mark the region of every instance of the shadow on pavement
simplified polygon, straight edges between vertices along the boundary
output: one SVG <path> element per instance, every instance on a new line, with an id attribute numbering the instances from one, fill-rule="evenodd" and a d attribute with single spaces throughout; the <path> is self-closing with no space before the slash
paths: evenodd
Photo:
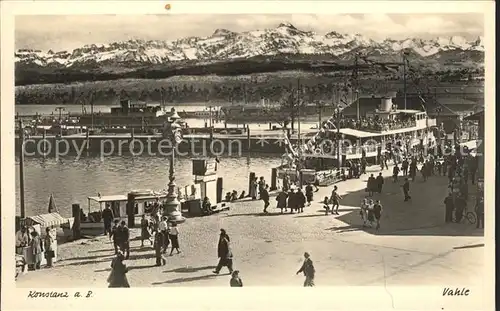
<path id="1" fill-rule="evenodd" d="M 247 216 L 251 216 L 258 217 L 262 216 L 266 217 L 267 216 L 271 216 L 286 215 L 286 213 L 275 212 L 271 212 L 267 213 L 260 212 L 258 213 L 248 213 L 230 214 L 224 216 L 227 217 L 234 217 Z"/>
<path id="2" fill-rule="evenodd" d="M 158 267 L 154 264 L 150 264 L 146 265 L 142 265 L 134 266 L 129 266 L 129 270 L 137 270 L 147 268 L 151 268 Z"/>
<path id="3" fill-rule="evenodd" d="M 115 255 L 111 255 L 107 256 L 96 256 L 82 257 L 78 257 L 67 261 L 77 261 L 66 264 L 60 265 L 63 266 L 75 266 L 91 264 L 99 263 L 104 262 L 111 261 L 114 256 Z M 145 254 L 135 254 L 132 250 L 129 258 L 125 260 L 128 261 L 140 259 L 154 259 L 154 255 L 153 253 Z M 99 259 L 97 258 L 101 258 L 101 260 L 87 260 L 90 259 Z M 78 261 L 83 259 L 88 259 L 84 261 Z"/>
<path id="4" fill-rule="evenodd" d="M 112 249 L 101 249 L 99 250 L 91 250 L 87 252 L 90 253 L 99 253 L 104 252 L 102 253 L 107 252 L 112 253 L 115 251 Z"/>
<path id="5" fill-rule="evenodd" d="M 150 264 L 146 265 L 130 266 L 129 265 L 129 270 L 135 270 L 147 268 L 151 268 L 158 267 L 154 264 Z M 95 270 L 93 271 L 97 273 L 102 272 L 109 272 L 111 271 L 111 267 L 103 269 Z"/>
<path id="6" fill-rule="evenodd" d="M 127 260 L 131 260 L 144 259 L 150 259 L 154 260 L 155 259 L 155 255 L 152 249 L 150 249 L 151 253 L 145 254 L 134 254 L 132 250 L 129 257 Z"/>
<path id="7" fill-rule="evenodd" d="M 146 242 L 144 247 L 141 247 L 139 246 L 131 248 L 131 253 L 141 252 L 145 252 L 149 251 L 150 252 L 154 251 L 153 246 Z"/>
<path id="8" fill-rule="evenodd" d="M 66 264 L 58 265 L 58 267 L 73 266 L 78 266 L 92 264 L 108 262 L 111 263 L 112 258 L 110 256 L 109 258 L 105 258 L 101 260 L 95 260 L 79 261 Z"/>
<path id="9" fill-rule="evenodd" d="M 314 214 L 302 215 L 298 215 L 293 218 L 302 218 L 317 217 L 326 217 L 327 215 L 326 216 L 323 212 L 323 214 Z"/>
<path id="10" fill-rule="evenodd" d="M 78 260 L 88 260 L 99 259 L 103 259 L 107 258 L 109 259 L 113 257 L 114 255 L 114 251 L 110 250 L 110 253 L 108 254 L 99 255 L 93 256 L 89 256 L 77 257 L 69 259 L 67 259 L 73 261 Z"/>
<path id="11" fill-rule="evenodd" d="M 364 187 L 356 191 L 349 191 L 342 195 L 339 211 L 342 215 L 335 217 L 348 226 L 335 227 L 324 229 L 339 232 L 361 230 L 374 235 L 415 236 L 484 236 L 483 229 L 476 229 L 474 224 L 448 224 L 444 223 L 445 213 L 444 199 L 447 194 L 448 178 L 443 176 L 432 176 L 425 183 L 419 175 L 413 183 L 410 179 L 410 192 L 411 200 L 405 203 L 402 188 L 405 178 L 400 176 L 398 182 L 394 183 L 392 177 L 385 177 L 382 193 L 376 193 L 370 198 Z M 383 207 L 380 230 L 367 227 L 362 227 L 363 223 L 358 208 L 365 197 L 375 200 L 380 200 Z M 469 199 L 468 206 L 469 211 L 473 210 L 473 199 Z M 473 194 L 474 186 L 469 183 L 469 193 Z M 336 185 L 342 190 L 342 183 Z M 318 211 L 323 213 L 316 216 L 324 216 L 324 211 Z M 342 211 L 350 211 L 343 215 Z M 373 173 L 375 177 L 379 174 Z"/>
<path id="12" fill-rule="evenodd" d="M 345 226 L 333 227 L 325 229 L 326 230 L 332 231 L 340 233 L 345 232 L 359 231 L 363 230 L 363 227 L 361 226 L 353 226 L 347 225 Z"/>
<path id="13" fill-rule="evenodd" d="M 163 273 L 168 273 L 172 272 L 177 273 L 191 273 L 203 270 L 211 269 L 215 269 L 217 267 L 213 266 L 204 266 L 200 267 L 184 267 L 168 270 L 163 271 Z"/>
<path id="14" fill-rule="evenodd" d="M 197 281 L 212 278 L 217 277 L 217 275 L 211 274 L 210 275 L 206 275 L 193 277 L 179 278 L 174 279 L 165 281 L 166 282 L 154 282 L 150 284 L 154 285 L 169 284 L 173 284 L 180 283 Z"/>
<path id="15" fill-rule="evenodd" d="M 338 210 L 340 212 L 345 212 L 358 211 L 359 213 L 359 208 L 347 208 L 340 206 Z M 321 209 L 323 210 L 317 210 L 318 213 L 323 213 L 324 216 L 325 212 L 325 209 Z M 331 212 L 327 215 L 332 215 Z M 331 206 L 330 207 L 331 209 Z"/>

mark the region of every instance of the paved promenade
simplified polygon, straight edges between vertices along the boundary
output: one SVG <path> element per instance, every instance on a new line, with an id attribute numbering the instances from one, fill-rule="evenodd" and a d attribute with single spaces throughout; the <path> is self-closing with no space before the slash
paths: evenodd
<path id="1" fill-rule="evenodd" d="M 131 287 L 165 286 L 229 286 L 229 278 L 224 267 L 219 276 L 212 275 L 212 271 L 217 262 L 216 253 L 219 229 L 224 227 L 230 236 L 234 255 L 235 268 L 239 270 L 245 286 L 302 286 L 303 276 L 294 274 L 302 263 L 304 250 L 310 252 L 317 271 L 316 286 L 353 285 L 389 286 L 406 285 L 440 285 L 447 284 L 478 285 L 483 282 L 483 268 L 484 248 L 483 230 L 469 224 L 444 224 L 444 199 L 447 183 L 447 177 L 433 177 L 424 183 L 420 176 L 411 186 L 412 202 L 404 202 L 401 189 L 402 177 L 398 183 L 393 183 L 391 179 L 386 179 L 382 195 L 377 195 L 384 207 L 380 231 L 362 228 L 359 213 L 359 203 L 366 194 L 364 190 L 368 175 L 364 175 L 361 179 L 342 182 L 337 184 L 343 198 L 339 216 L 325 215 L 320 202 L 324 196 L 329 194 L 334 186 L 322 188 L 315 194 L 314 203 L 301 214 L 281 214 L 274 208 L 276 201 L 271 197 L 270 215 L 262 215 L 262 201 L 233 203 L 231 211 L 206 217 L 188 219 L 186 223 L 180 226 L 180 242 L 182 253 L 167 257 L 167 266 L 155 267 L 154 251 L 149 247 L 141 248 L 137 229 L 132 230 L 131 257 L 125 262 L 131 269 L 128 274 Z M 17 283 L 18 287 L 80 287 L 107 287 L 106 279 L 109 274 L 112 255 L 112 245 L 106 237 L 100 237 L 93 240 L 86 240 L 60 246 L 60 260 L 54 268 L 29 273 L 20 277 Z M 372 166 L 367 172 L 378 175 L 379 166 Z M 389 177 L 392 168 L 383 172 L 385 177 Z"/>

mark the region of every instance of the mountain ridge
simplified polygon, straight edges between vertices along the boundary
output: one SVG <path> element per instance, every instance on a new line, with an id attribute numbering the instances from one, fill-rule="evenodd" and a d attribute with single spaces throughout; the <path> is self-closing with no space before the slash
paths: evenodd
<path id="1" fill-rule="evenodd" d="M 258 56 L 274 56 L 283 54 L 320 55 L 325 54 L 330 55 L 333 61 L 351 60 L 354 52 L 374 57 L 377 61 L 392 61 L 400 55 L 403 50 L 410 50 L 416 61 L 422 63 L 429 63 L 436 67 L 446 67 L 447 63 L 464 62 L 477 63 L 470 66 L 481 67 L 481 56 L 484 52 L 484 41 L 482 35 L 471 42 L 460 36 L 440 37 L 433 39 L 410 38 L 399 40 L 387 38 L 383 40 L 374 40 L 359 34 L 350 34 L 331 31 L 323 35 L 310 31 L 301 30 L 290 23 L 284 22 L 273 28 L 241 32 L 236 32 L 226 29 L 216 29 L 209 37 L 187 37 L 174 40 L 139 40 L 135 39 L 104 44 L 91 44 L 69 51 L 46 51 L 27 49 L 20 49 L 15 52 L 15 62 L 26 66 L 77 69 L 113 64 L 125 66 L 129 64 L 136 65 L 171 65 L 186 62 L 211 62 L 250 58 Z M 446 60 L 441 59 L 446 55 Z"/>

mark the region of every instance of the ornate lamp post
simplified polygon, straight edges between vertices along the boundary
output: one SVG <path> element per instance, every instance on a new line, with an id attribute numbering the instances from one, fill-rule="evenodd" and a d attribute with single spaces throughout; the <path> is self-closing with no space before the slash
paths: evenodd
<path id="1" fill-rule="evenodd" d="M 442 144 L 442 136 L 444 131 L 442 122 L 441 124 L 440 121 L 440 113 L 442 112 L 442 108 L 439 106 L 435 108 L 435 112 L 437 116 L 436 119 L 437 130 L 438 138 L 437 136 L 438 146 L 438 151 L 443 147 Z M 445 142 L 446 144 L 446 140 L 445 138 Z M 437 104 L 437 101 L 436 102 Z"/>
<path id="2" fill-rule="evenodd" d="M 170 161 L 169 168 L 169 178 L 168 191 L 166 199 L 163 210 L 163 215 L 167 217 L 169 222 L 182 223 L 186 220 L 182 215 L 180 209 L 180 203 L 177 198 L 177 193 L 175 181 L 175 173 L 174 169 L 175 153 L 176 148 L 182 140 L 182 136 L 181 127 L 178 122 L 180 118 L 173 107 L 171 111 L 172 114 L 169 119 L 168 123 L 166 125 L 164 135 L 166 135 L 170 140 L 172 148 Z"/>

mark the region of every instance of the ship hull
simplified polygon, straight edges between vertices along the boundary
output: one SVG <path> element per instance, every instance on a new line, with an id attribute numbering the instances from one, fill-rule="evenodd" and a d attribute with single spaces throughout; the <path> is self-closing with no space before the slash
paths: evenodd
<path id="1" fill-rule="evenodd" d="M 276 122 L 291 121 L 293 115 L 296 120 L 299 118 L 303 120 L 315 120 L 320 116 L 331 116 L 334 112 L 335 108 L 329 106 L 323 107 L 320 109 L 314 105 L 309 105 L 298 109 L 293 114 L 291 109 L 281 108 L 251 107 L 240 106 L 236 107 L 226 107 L 221 110 L 221 119 L 228 121 L 252 122 Z"/>
<path id="2" fill-rule="evenodd" d="M 95 115 L 92 119 L 92 116 L 88 115 L 82 116 L 79 120 L 78 125 L 87 126 L 101 127 L 122 126 L 142 126 L 161 125 L 168 120 L 168 116 L 158 116 L 160 117 L 152 116 L 145 117 L 137 116 L 121 116 L 103 115 L 105 116 Z"/>

